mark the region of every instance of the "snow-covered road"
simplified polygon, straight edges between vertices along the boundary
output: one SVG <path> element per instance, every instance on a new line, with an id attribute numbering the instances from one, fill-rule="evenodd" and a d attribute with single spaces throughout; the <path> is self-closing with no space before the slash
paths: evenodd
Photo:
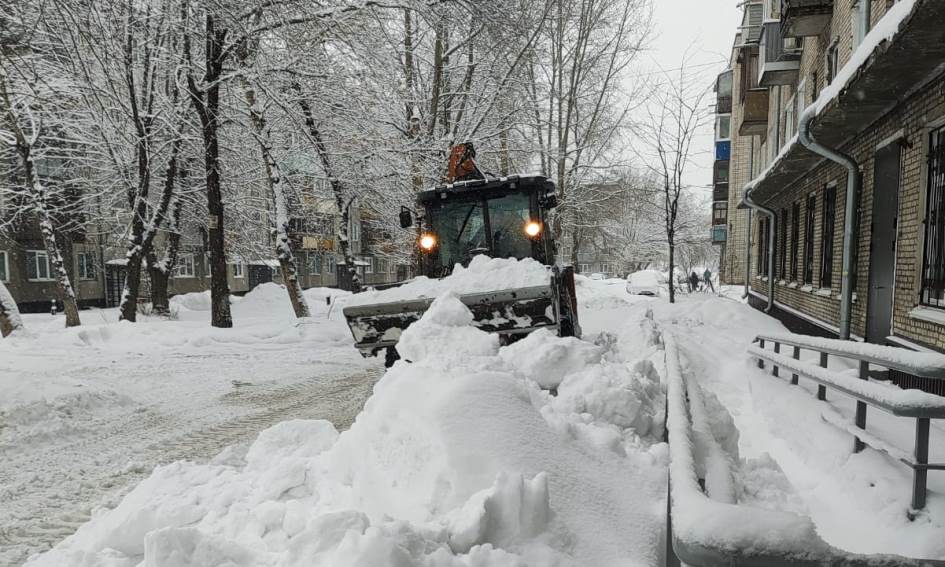
<path id="1" fill-rule="evenodd" d="M 60 318 L 27 315 L 26 322 L 35 337 L 2 345 L 0 380 L 5 395 L 0 402 L 0 565 L 19 565 L 30 554 L 46 550 L 89 519 L 94 507 L 114 507 L 124 494 L 157 465 L 183 459 L 204 461 L 230 445 L 245 446 L 261 431 L 284 419 L 325 418 L 343 430 L 351 424 L 384 369 L 378 360 L 363 361 L 350 346 L 339 311 L 328 321 L 323 298 L 311 297 L 317 313 L 310 323 L 296 328 L 279 304 L 287 300 L 276 290 L 264 289 L 234 306 L 238 327 L 229 333 L 208 329 L 200 297 L 188 298 L 193 311 L 181 306 L 179 321 L 116 325 L 90 324 L 77 331 L 62 331 Z M 106 319 L 116 316 L 110 309 L 97 313 Z"/>

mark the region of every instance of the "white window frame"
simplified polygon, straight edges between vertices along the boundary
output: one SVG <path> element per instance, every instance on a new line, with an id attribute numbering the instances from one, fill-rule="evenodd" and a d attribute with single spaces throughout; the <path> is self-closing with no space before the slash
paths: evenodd
<path id="1" fill-rule="evenodd" d="M 363 257 L 361 260 L 367 264 L 364 267 L 364 274 L 374 274 L 374 257 Z"/>
<path id="2" fill-rule="evenodd" d="M 196 277 L 196 259 L 194 254 L 190 253 L 191 254 L 181 254 L 178 259 L 174 277 L 176 279 L 190 279 Z M 189 270 L 184 269 L 189 266 Z"/>
<path id="3" fill-rule="evenodd" d="M 237 262 L 233 264 L 233 275 L 234 279 L 241 279 L 245 277 L 244 267 L 242 263 Z"/>
<path id="4" fill-rule="evenodd" d="M 590 272 L 590 264 L 588 263 L 579 263 L 578 266 L 578 272 L 582 274 L 586 272 Z"/>
<path id="5" fill-rule="evenodd" d="M 723 114 L 719 114 L 716 116 L 715 127 L 715 141 L 731 141 L 732 121 L 732 115 L 729 113 L 725 113 Z M 723 118 L 727 118 L 729 122 L 728 129 L 728 137 L 721 137 L 721 122 Z"/>
<path id="6" fill-rule="evenodd" d="M 321 253 L 309 253 L 308 260 L 308 271 L 310 275 L 321 275 L 323 271 L 323 261 Z"/>
<path id="7" fill-rule="evenodd" d="M 0 273 L 0 281 L 5 282 L 9 282 L 10 280 L 9 257 L 9 253 L 5 250 L 0 250 L 0 268 L 2 268 L 2 273 Z"/>
<path id="8" fill-rule="evenodd" d="M 37 275 L 40 273 L 38 259 L 41 257 L 45 259 L 46 269 L 46 277 L 27 278 L 27 281 L 34 282 L 42 282 L 53 281 L 51 265 L 50 264 L 48 254 L 45 250 L 27 250 L 26 253 L 27 264 L 32 261 L 37 262 L 35 265 Z M 27 269 L 27 276 L 29 273 L 29 269 Z"/>

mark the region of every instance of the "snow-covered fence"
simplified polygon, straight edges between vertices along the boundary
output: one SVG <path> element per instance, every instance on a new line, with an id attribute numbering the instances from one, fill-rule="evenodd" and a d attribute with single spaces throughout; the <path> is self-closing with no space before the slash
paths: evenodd
<path id="1" fill-rule="evenodd" d="M 930 419 L 945 419 L 945 397 L 914 390 L 904 390 L 868 381 L 870 364 L 921 377 L 945 380 L 945 356 L 932 353 L 919 353 L 900 348 L 790 334 L 758 335 L 753 346 L 748 347 L 748 353 L 758 360 L 758 368 L 764 368 L 765 360 L 772 365 L 772 374 L 778 376 L 782 368 L 792 373 L 791 384 L 797 384 L 799 375 L 818 383 L 818 399 L 826 401 L 826 389 L 829 387 L 857 400 L 854 424 L 847 423 L 834 412 L 823 413 L 824 420 L 854 435 L 853 452 L 861 452 L 866 445 L 886 453 L 913 469 L 913 486 L 910 515 L 926 506 L 928 470 L 945 470 L 945 463 L 929 463 Z M 876 436 L 866 432 L 867 404 L 896 416 L 916 419 L 914 453 L 910 455 Z M 828 359 L 831 355 L 855 361 L 859 364 L 859 378 L 827 369 Z M 816 351 L 820 355 L 819 366 L 800 360 L 801 349 Z M 792 347 L 793 351 L 791 357 L 780 353 L 782 345 Z M 773 350 L 765 349 L 766 342 L 773 344 Z"/>
<path id="2" fill-rule="evenodd" d="M 700 470 L 709 477 L 719 474 L 730 477 L 730 471 L 706 466 L 707 454 L 700 448 L 699 415 L 703 411 L 699 384 L 683 373 L 675 338 L 665 330 L 662 334 L 664 344 L 667 388 L 667 429 L 670 452 L 667 528 L 667 566 L 678 566 L 682 562 L 693 567 L 781 567 L 796 566 L 893 567 L 944 567 L 945 561 L 913 559 L 895 555 L 865 555 L 849 553 L 832 547 L 820 538 L 813 523 L 809 518 L 792 513 L 755 508 L 716 498 L 711 489 L 715 481 L 700 478 Z"/>

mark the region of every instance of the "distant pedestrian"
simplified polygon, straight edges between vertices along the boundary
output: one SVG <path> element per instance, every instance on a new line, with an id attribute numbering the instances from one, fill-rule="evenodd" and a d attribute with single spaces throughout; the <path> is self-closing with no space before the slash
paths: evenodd
<path id="1" fill-rule="evenodd" d="M 699 278 L 695 271 L 692 271 L 689 278 L 690 288 L 693 293 L 699 290 Z"/>
<path id="2" fill-rule="evenodd" d="M 710 290 L 711 288 L 712 293 L 716 293 L 714 287 L 712 280 L 712 272 L 707 268 L 703 274 L 704 283 Z"/>

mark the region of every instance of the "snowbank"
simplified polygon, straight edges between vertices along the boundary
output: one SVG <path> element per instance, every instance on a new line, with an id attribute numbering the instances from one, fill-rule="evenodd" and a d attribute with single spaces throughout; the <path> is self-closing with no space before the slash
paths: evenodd
<path id="1" fill-rule="evenodd" d="M 453 293 L 437 298 L 423 319 L 405 331 L 400 344 L 412 363 L 398 362 L 380 382 L 350 431 L 339 434 L 325 421 L 288 421 L 262 433 L 242 460 L 228 452 L 207 465 L 181 462 L 158 468 L 113 510 L 101 512 L 51 552 L 33 559 L 28 565 L 89 565 L 175 567 L 214 565 L 252 566 L 351 565 L 391 566 L 652 565 L 658 562 L 662 520 L 659 502 L 665 492 L 666 446 L 658 441 L 663 390 L 648 358 L 629 366 L 607 348 L 539 333 L 517 345 L 500 349 L 495 337 L 471 327 L 471 314 Z M 557 399 L 538 387 L 547 373 L 560 386 Z M 544 367 L 534 352 L 546 352 L 561 364 Z"/>
<path id="2" fill-rule="evenodd" d="M 422 298 L 432 298 L 447 292 L 462 294 L 477 293 L 532 286 L 546 285 L 550 282 L 551 270 L 539 262 L 529 258 L 519 260 L 515 259 L 491 258 L 481 255 L 473 258 L 468 267 L 457 265 L 450 276 L 440 279 L 431 279 L 424 276 L 420 276 L 401 286 L 381 291 L 369 291 L 352 296 L 347 305 L 359 305 L 394 302 Z"/>

